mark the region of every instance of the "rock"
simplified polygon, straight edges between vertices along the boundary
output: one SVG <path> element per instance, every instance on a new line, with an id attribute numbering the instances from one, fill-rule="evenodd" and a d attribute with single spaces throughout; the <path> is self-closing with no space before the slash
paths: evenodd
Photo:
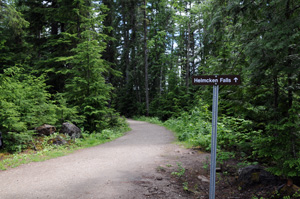
<path id="1" fill-rule="evenodd" d="M 295 184 L 291 183 L 287 182 L 289 183 L 287 183 L 279 188 L 279 192 L 281 196 L 291 196 L 297 192 L 299 192 L 300 191 L 300 187 L 296 186 Z"/>
<path id="2" fill-rule="evenodd" d="M 59 145 L 63 145 L 67 144 L 67 141 L 60 136 L 59 135 L 54 138 L 49 140 L 48 143 L 50 144 Z"/>
<path id="3" fill-rule="evenodd" d="M 81 134 L 81 130 L 78 127 L 71 123 L 66 122 L 65 124 L 64 122 L 60 131 L 60 133 L 66 134 L 70 136 L 72 139 L 79 138 L 80 138 Z"/>
<path id="4" fill-rule="evenodd" d="M 157 176 L 156 179 L 156 180 L 160 181 L 163 180 L 163 177 L 161 176 Z"/>
<path id="5" fill-rule="evenodd" d="M 222 172 L 226 172 L 231 175 L 237 175 L 238 171 L 236 164 L 232 163 L 228 164 L 230 163 L 224 162 L 226 163 L 220 164 L 221 170 Z"/>
<path id="6" fill-rule="evenodd" d="M 273 185 L 278 184 L 279 180 L 279 178 L 264 170 L 261 166 L 257 165 L 251 165 L 240 169 L 239 172 L 238 180 L 239 186 L 243 188 L 247 187 L 251 185 L 258 184 L 264 184 L 268 185 L 272 184 Z"/>
<path id="7" fill-rule="evenodd" d="M 143 194 L 148 197 L 152 195 L 152 194 L 147 191 L 147 192 Z"/>
<path id="8" fill-rule="evenodd" d="M 221 167 L 216 167 L 216 172 L 222 172 L 222 171 Z"/>
<path id="9" fill-rule="evenodd" d="M 199 175 L 198 178 L 200 180 L 203 182 L 210 182 L 210 180 L 204 176 L 203 175 Z"/>
<path id="10" fill-rule="evenodd" d="M 175 152 L 180 153 L 182 152 L 178 149 L 176 149 Z"/>
<path id="11" fill-rule="evenodd" d="M 48 136 L 52 134 L 56 131 L 56 127 L 55 127 L 51 125 L 45 124 L 41 126 L 36 128 L 36 130 L 39 135 L 44 135 Z"/>

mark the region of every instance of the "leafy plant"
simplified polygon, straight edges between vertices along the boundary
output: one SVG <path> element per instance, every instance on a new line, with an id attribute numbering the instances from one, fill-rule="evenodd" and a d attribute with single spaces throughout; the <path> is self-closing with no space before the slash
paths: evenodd
<path id="1" fill-rule="evenodd" d="M 0 74 L 0 117 L 1 121 L 0 128 L 3 132 L 23 132 L 29 129 L 33 129 L 36 127 L 45 123 L 51 124 L 55 124 L 57 121 L 56 113 L 57 107 L 51 99 L 50 100 L 51 95 L 47 91 L 47 87 L 43 76 L 37 77 L 31 75 L 25 74 L 21 68 L 16 67 L 12 67 L 4 70 L 4 74 Z"/>
<path id="2" fill-rule="evenodd" d="M 178 167 L 178 170 L 171 173 L 171 175 L 172 175 L 176 176 L 180 178 L 181 177 L 185 174 L 185 169 L 186 168 L 182 167 L 181 163 L 177 163 Z"/>
<path id="3" fill-rule="evenodd" d="M 176 118 L 172 118 L 168 120 L 164 123 L 165 126 L 175 132 L 177 136 L 179 141 L 183 141 L 189 143 L 193 146 L 200 146 L 205 149 L 209 150 L 210 146 L 210 142 L 211 136 L 210 137 L 211 126 L 211 122 L 208 122 L 207 119 L 210 118 L 209 113 L 211 113 L 207 110 L 207 106 L 203 105 L 204 106 L 195 107 L 189 112 L 185 112 L 180 115 L 180 117 Z"/>
<path id="4" fill-rule="evenodd" d="M 34 132 L 30 131 L 26 131 L 28 132 L 17 133 L 13 132 L 8 132 L 4 134 L 3 135 L 3 140 L 5 148 L 5 150 L 12 153 L 16 152 L 20 152 L 24 149 L 27 149 L 29 144 L 32 143 Z"/>
<path id="5" fill-rule="evenodd" d="M 188 183 L 189 182 L 183 182 L 183 187 L 184 191 L 188 191 L 189 190 Z"/>
<path id="6" fill-rule="evenodd" d="M 217 162 L 221 163 L 221 164 L 225 163 L 223 162 L 226 161 L 230 159 L 235 157 L 235 153 L 233 152 L 218 151 L 217 154 Z"/>

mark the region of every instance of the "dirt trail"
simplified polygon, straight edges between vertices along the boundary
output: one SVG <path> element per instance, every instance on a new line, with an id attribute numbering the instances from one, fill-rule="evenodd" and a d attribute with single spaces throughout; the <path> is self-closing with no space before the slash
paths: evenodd
<path id="1" fill-rule="evenodd" d="M 180 187 L 172 186 L 172 180 L 163 176 L 156 171 L 160 164 L 167 164 L 166 159 L 170 159 L 169 153 L 173 153 L 180 154 L 182 149 L 178 149 L 178 146 L 171 144 L 174 138 L 171 132 L 162 127 L 144 122 L 129 120 L 132 130 L 124 136 L 112 142 L 95 147 L 78 151 L 70 155 L 49 160 L 44 162 L 32 163 L 4 171 L 0 171 L 0 199 L 9 199 L 58 198 L 75 198 L 90 199 L 94 198 L 101 199 L 110 199 L 121 198 L 125 199 L 158 198 L 190 198 L 181 194 Z M 172 156 L 173 162 L 176 161 L 176 156 Z"/>

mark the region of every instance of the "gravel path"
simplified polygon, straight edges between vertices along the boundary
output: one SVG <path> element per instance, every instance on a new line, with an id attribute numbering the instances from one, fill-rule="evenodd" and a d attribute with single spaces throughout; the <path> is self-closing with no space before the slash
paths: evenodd
<path id="1" fill-rule="evenodd" d="M 99 146 L 81 150 L 67 156 L 57 158 L 42 162 L 32 163 L 4 171 L 0 171 L 0 199 L 26 199 L 41 198 L 39 199 L 52 198 L 70 199 L 79 198 L 90 199 L 94 198 L 101 199 L 108 199 L 121 198 L 125 199 L 142 198 L 148 198 L 141 184 L 146 182 L 145 178 L 155 180 L 155 169 L 163 159 L 163 156 L 167 151 L 174 150 L 174 145 L 170 144 L 174 138 L 172 134 L 163 127 L 143 122 L 128 120 L 132 130 L 124 136 L 114 141 Z M 149 178 L 151 171 L 153 175 Z"/>

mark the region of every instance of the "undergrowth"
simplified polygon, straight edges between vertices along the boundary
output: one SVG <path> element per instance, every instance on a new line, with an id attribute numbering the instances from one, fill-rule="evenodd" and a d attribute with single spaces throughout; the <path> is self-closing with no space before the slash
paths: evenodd
<path id="1" fill-rule="evenodd" d="M 174 133 L 179 143 L 188 148 L 196 147 L 209 152 L 211 148 L 211 132 L 212 128 L 211 121 L 211 111 L 209 111 L 207 105 L 198 105 L 188 112 L 183 112 L 178 118 L 171 118 L 164 122 L 155 117 L 140 117 L 135 119 L 152 123 L 164 126 Z M 219 116 L 217 137 L 218 141 L 217 150 L 217 161 L 221 163 L 232 158 L 237 158 L 246 164 L 251 164 L 251 162 L 256 162 L 256 158 L 253 154 L 254 146 L 251 140 L 259 135 L 261 132 L 253 130 L 253 126 L 251 121 L 232 117 L 222 117 Z"/>
<path id="2" fill-rule="evenodd" d="M 157 117 L 153 117 L 139 116 L 139 117 L 137 116 L 132 118 L 135 120 L 140 121 L 144 121 L 154 124 L 160 125 L 164 125 L 164 123 Z"/>
<path id="3" fill-rule="evenodd" d="M 91 133 L 84 131 L 82 133 L 82 137 L 80 138 L 72 139 L 66 135 L 62 135 L 55 133 L 50 136 L 42 138 L 36 138 L 32 137 L 27 139 L 32 143 L 27 143 L 28 149 L 16 152 L 11 154 L 7 152 L 0 153 L 0 170 L 5 170 L 9 168 L 13 168 L 18 166 L 32 162 L 38 162 L 66 155 L 71 153 L 79 149 L 91 147 L 111 141 L 117 138 L 122 136 L 126 132 L 130 130 L 130 129 L 126 123 L 120 127 L 113 128 L 104 130 L 98 133 L 96 132 Z M 58 136 L 64 137 L 68 144 L 62 145 L 55 145 L 49 141 L 54 138 Z"/>

